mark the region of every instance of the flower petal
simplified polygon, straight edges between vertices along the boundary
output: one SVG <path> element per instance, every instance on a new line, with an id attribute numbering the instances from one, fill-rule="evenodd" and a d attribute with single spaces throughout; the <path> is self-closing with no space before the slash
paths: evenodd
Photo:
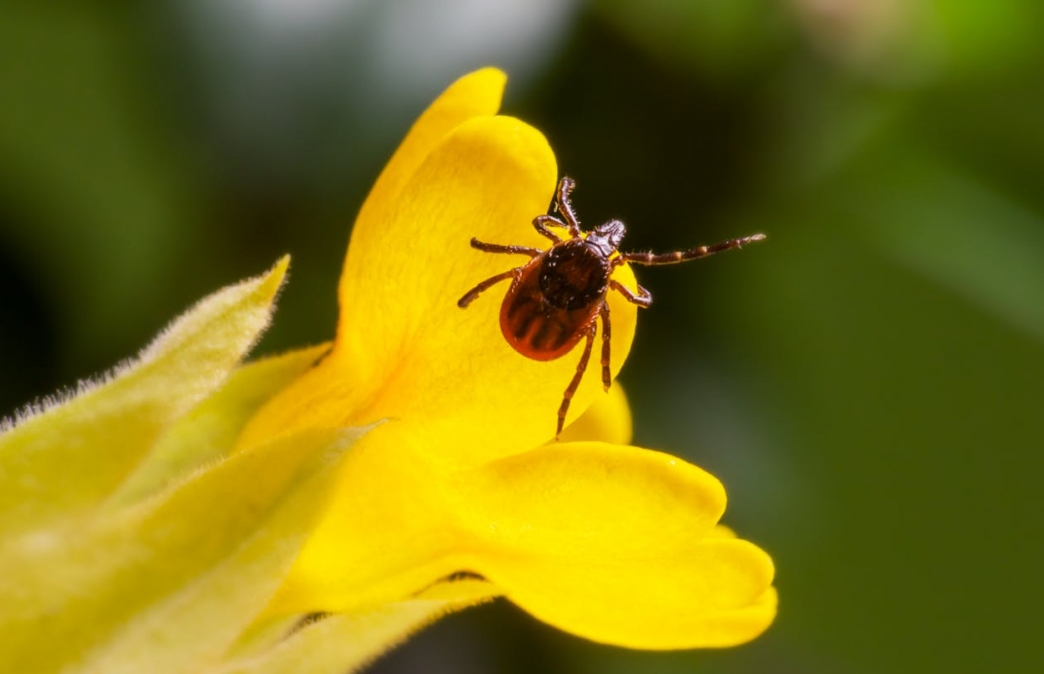
<path id="1" fill-rule="evenodd" d="M 528 549 L 528 536 L 539 546 L 553 539 L 565 544 L 559 552 L 591 557 L 603 554 L 645 557 L 658 555 L 665 546 L 684 546 L 703 539 L 722 516 L 726 502 L 724 489 L 716 478 L 690 463 L 661 452 L 595 442 L 550 444 L 523 454 L 503 458 L 481 467 L 458 474 L 452 491 L 468 528 L 483 532 L 485 544 L 515 549 Z"/>
<path id="2" fill-rule="evenodd" d="M 350 258 L 360 255 L 351 251 L 379 249 L 388 243 L 386 228 L 390 213 L 395 207 L 403 189 L 426 157 L 452 131 L 465 122 L 474 118 L 494 116 L 499 109 L 507 76 L 496 68 L 485 68 L 464 76 L 448 87 L 417 120 L 388 163 L 375 183 L 361 209 L 354 226 L 340 287 L 341 305 L 351 300 L 361 286 Z"/>
<path id="3" fill-rule="evenodd" d="M 136 360 L 119 368 L 111 379 L 25 420 L 0 435 L 0 530 L 27 530 L 61 514 L 93 504 L 114 490 L 166 428 L 219 386 L 268 325 L 275 298 L 290 261 L 285 257 L 269 273 L 224 289 L 204 299 L 168 327 Z"/>
<path id="4" fill-rule="evenodd" d="M 268 405 L 245 432 L 242 444 L 304 426 L 359 425 L 385 418 L 399 418 L 424 437 L 430 452 L 448 452 L 452 446 L 457 461 L 467 464 L 485 461 L 494 445 L 505 455 L 525 451 L 549 439 L 554 434 L 557 410 L 580 357 L 580 348 L 553 362 L 536 362 L 512 350 L 499 330 L 499 306 L 508 286 L 497 286 L 464 311 L 456 306 L 457 299 L 479 282 L 529 260 L 523 256 L 495 255 L 473 250 L 468 243 L 473 236 L 488 242 L 543 247 L 548 243 L 530 225 L 535 215 L 545 212 L 557 182 L 555 159 L 543 136 L 530 126 L 509 117 L 476 118 L 459 126 L 428 156 L 399 196 L 380 235 L 354 242 L 344 275 L 353 279 L 351 292 L 342 297 L 341 325 L 332 355 Z M 630 349 L 637 309 L 616 293 L 609 294 L 612 323 L 612 370 L 615 375 Z M 574 418 L 587 407 L 601 387 L 597 354 L 573 401 L 570 418 Z M 633 274 L 623 266 L 615 274 L 620 281 L 633 287 Z"/>
<path id="5" fill-rule="evenodd" d="M 376 427 L 355 445 L 344 463 L 337 488 L 323 521 L 319 524 L 266 613 L 271 616 L 316 612 L 353 613 L 410 597 L 463 568 L 456 557 L 462 537 L 447 505 L 448 484 L 445 465 L 430 461 L 403 424 L 392 422 Z"/>
<path id="6" fill-rule="evenodd" d="M 773 622 L 777 600 L 771 584 L 772 566 L 766 554 L 748 541 L 711 538 L 668 556 L 604 564 L 592 559 L 548 559 L 536 564 L 531 558 L 523 563 L 508 556 L 495 558 L 487 573 L 511 601 L 544 622 L 593 641 L 634 648 L 660 650 L 734 646 L 758 637 Z"/>
<path id="7" fill-rule="evenodd" d="M 652 451 L 594 443 L 573 443 L 547 447 L 496 461 L 459 481 L 456 491 L 460 517 L 469 522 L 476 552 L 469 567 L 503 589 L 506 597 L 545 622 L 592 640 L 637 648 L 667 649 L 733 645 L 753 638 L 767 627 L 774 614 L 774 603 L 767 599 L 774 571 L 769 557 L 750 542 L 732 538 L 714 526 L 724 509 L 725 495 L 720 483 L 709 474 L 678 459 Z"/>
<path id="8" fill-rule="evenodd" d="M 632 436 L 632 418 L 627 398 L 621 385 L 616 381 L 607 394 L 596 394 L 595 400 L 586 411 L 564 430 L 560 438 L 560 442 L 597 441 L 623 445 L 630 443 Z"/>

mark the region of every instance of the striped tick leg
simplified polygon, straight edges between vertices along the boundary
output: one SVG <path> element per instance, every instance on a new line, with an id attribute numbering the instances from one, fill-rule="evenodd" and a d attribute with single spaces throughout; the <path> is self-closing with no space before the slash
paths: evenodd
<path id="1" fill-rule="evenodd" d="M 626 262 L 642 265 L 662 265 L 673 264 L 701 258 L 720 252 L 740 248 L 747 244 L 765 240 L 765 234 L 756 234 L 751 236 L 730 240 L 707 246 L 701 246 L 688 250 L 662 254 L 644 253 L 622 253 L 619 258 Z"/>
<path id="2" fill-rule="evenodd" d="M 566 177 L 562 177 L 558 184 L 556 196 L 557 211 L 565 218 L 571 237 L 578 239 L 581 235 L 580 225 L 570 200 L 571 193 L 575 187 L 575 182 L 572 178 Z"/>
<path id="3" fill-rule="evenodd" d="M 553 216 L 549 215 L 537 215 L 532 222 L 532 223 L 537 232 L 549 239 L 555 244 L 563 242 L 561 238 L 548 227 L 558 227 L 564 229 L 568 227 L 565 223 Z"/>
<path id="4" fill-rule="evenodd" d="M 517 279 L 524 267 L 517 267 L 487 279 L 468 291 L 457 303 L 460 308 L 465 308 L 483 292 L 501 281 L 511 278 Z M 483 252 L 507 254 L 520 254 L 527 255 L 532 258 L 540 255 L 544 252 L 535 248 L 520 246 L 507 246 L 482 242 L 473 237 L 470 242 L 472 247 Z"/>
<path id="5" fill-rule="evenodd" d="M 544 252 L 539 249 L 522 246 L 491 244 L 480 241 L 476 238 L 472 238 L 470 243 L 472 247 L 478 250 L 489 253 L 512 254 L 523 254 L 532 257 L 536 257 Z"/>
<path id="6" fill-rule="evenodd" d="M 597 322 L 593 320 L 587 330 L 585 347 L 580 360 L 577 366 L 575 375 L 570 382 L 564 393 L 563 399 L 558 412 L 557 428 L 555 437 L 556 441 L 562 433 L 567 412 L 569 408 L 571 400 L 577 389 L 588 364 L 591 355 L 595 334 L 597 330 Z"/>
<path id="7" fill-rule="evenodd" d="M 651 293 L 642 286 L 638 285 L 638 293 L 637 295 L 618 281 L 614 279 L 610 279 L 609 284 L 612 289 L 619 292 L 630 302 L 644 308 L 651 306 L 653 299 Z"/>
<path id="8" fill-rule="evenodd" d="M 611 385 L 610 356 L 611 332 L 611 328 L 608 303 L 603 300 L 600 314 L 602 325 L 602 353 L 601 360 L 603 388 L 607 393 Z"/>
<path id="9" fill-rule="evenodd" d="M 602 356 L 601 360 L 603 389 L 607 392 L 611 385 L 611 331 L 610 312 L 608 303 L 604 299 L 600 311 L 600 316 L 602 323 Z M 652 297 L 648 290 L 639 285 L 637 296 L 625 286 L 614 279 L 610 279 L 609 284 L 611 288 L 621 293 L 629 301 L 641 307 L 645 308 L 651 305 Z"/>
<path id="10" fill-rule="evenodd" d="M 509 278 L 517 279 L 524 267 L 518 267 L 496 275 L 480 283 L 466 293 L 457 303 L 459 308 L 465 308 L 479 296 L 483 292 L 498 283 Z"/>
<path id="11" fill-rule="evenodd" d="M 578 220 L 573 209 L 569 197 L 576 183 L 569 177 L 563 177 L 558 184 L 555 201 L 555 208 L 562 216 L 564 220 L 549 214 L 536 216 L 533 221 L 534 228 L 542 235 L 548 238 L 554 243 L 561 243 L 562 239 L 548 227 L 557 227 L 568 230 L 570 238 L 580 238 L 582 234 Z"/>

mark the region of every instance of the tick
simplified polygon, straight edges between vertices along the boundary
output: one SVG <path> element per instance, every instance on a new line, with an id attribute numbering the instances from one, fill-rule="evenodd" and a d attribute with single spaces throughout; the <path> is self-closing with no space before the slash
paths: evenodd
<path id="1" fill-rule="evenodd" d="M 507 342 L 523 356 L 539 361 L 551 361 L 566 355 L 583 339 L 585 343 L 575 374 L 566 388 L 558 412 L 556 438 L 561 434 L 568 409 L 590 360 L 599 318 L 602 325 L 601 369 L 603 386 L 607 391 L 611 385 L 610 362 L 611 321 L 606 297 L 609 290 L 618 291 L 628 301 L 642 308 L 650 307 L 653 299 L 649 291 L 639 285 L 636 293 L 612 278 L 613 269 L 626 263 L 642 265 L 668 265 L 693 260 L 765 239 L 765 235 L 760 234 L 670 253 L 622 253 L 617 251 L 626 231 L 624 222 L 611 220 L 586 233 L 581 228 L 570 201 L 575 182 L 564 176 L 558 184 L 554 207 L 562 219 L 550 214 L 536 215 L 532 224 L 537 231 L 553 243 L 546 249 L 487 243 L 471 238 L 471 247 L 484 252 L 530 256 L 529 262 L 484 280 L 458 300 L 459 308 L 466 308 L 482 293 L 501 281 L 513 280 L 501 305 L 500 328 Z M 559 237 L 550 227 L 567 230 L 568 238 Z"/>

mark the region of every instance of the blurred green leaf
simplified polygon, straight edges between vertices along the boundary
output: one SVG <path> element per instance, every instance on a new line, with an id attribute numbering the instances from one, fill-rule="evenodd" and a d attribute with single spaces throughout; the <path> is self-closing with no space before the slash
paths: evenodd
<path id="1" fill-rule="evenodd" d="M 1044 20 L 1044 5 L 1034 0 L 1003 0 L 995 2 L 969 2 L 962 0 L 926 0 L 927 16 L 920 38 L 934 45 L 951 78 L 960 79 L 992 77 L 1015 70 L 1024 71 L 1044 55 L 1044 45 L 1041 41 L 1039 28 Z"/>
<path id="2" fill-rule="evenodd" d="M 868 188 L 876 193 L 866 195 L 866 217 L 870 237 L 884 254 L 968 300 L 998 319 L 1044 342 L 1044 221 L 980 183 L 934 162 L 915 162 L 888 172 Z"/>

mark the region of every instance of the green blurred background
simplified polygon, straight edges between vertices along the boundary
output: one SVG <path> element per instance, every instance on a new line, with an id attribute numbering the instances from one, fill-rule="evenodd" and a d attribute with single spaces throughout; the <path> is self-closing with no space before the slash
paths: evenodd
<path id="1" fill-rule="evenodd" d="M 541 625 L 503 602 L 445 619 L 381 661 L 374 672 L 736 672 L 807 673 L 1040 672 L 1043 594 L 1040 485 L 1044 456 L 1044 4 L 1036 0 L 733 0 L 568 2 L 563 0 L 186 0 L 152 3 L 81 2 L 4 3 L 0 11 L 0 409 L 6 411 L 128 357 L 190 302 L 225 284 L 262 271 L 285 251 L 294 254 L 292 279 L 262 353 L 328 339 L 335 321 L 335 285 L 351 223 L 367 189 L 413 118 L 450 80 L 482 64 L 500 65 L 512 76 L 505 110 L 543 129 L 556 151 L 563 171 L 579 180 L 575 203 L 587 224 L 618 216 L 630 225 L 628 248 L 668 250 L 764 230 L 767 243 L 685 267 L 644 270 L 641 280 L 656 294 L 621 378 L 633 401 L 637 443 L 682 455 L 720 476 L 730 493 L 727 522 L 774 554 L 782 605 L 773 629 L 749 646 L 719 652 L 643 653 L 589 644 Z"/>

